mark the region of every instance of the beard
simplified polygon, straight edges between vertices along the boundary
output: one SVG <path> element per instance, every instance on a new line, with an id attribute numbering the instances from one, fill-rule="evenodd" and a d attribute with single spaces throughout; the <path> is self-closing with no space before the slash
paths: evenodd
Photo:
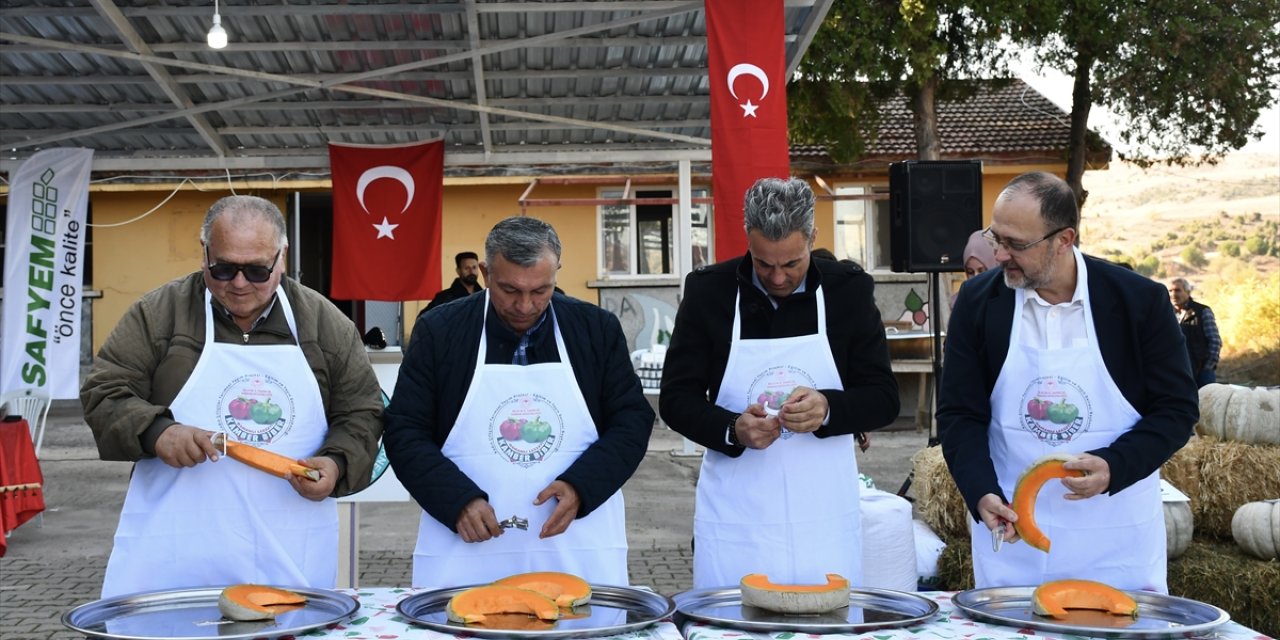
<path id="1" fill-rule="evenodd" d="M 473 274 L 469 274 L 461 278 L 462 283 L 469 288 L 473 288 L 477 286 L 478 282 L 478 276 Z"/>
<path id="2" fill-rule="evenodd" d="M 1044 260 L 1038 264 L 1032 265 L 1017 264 L 1017 272 L 1011 273 L 1008 268 L 1008 264 L 1004 264 L 1003 276 L 1006 286 L 1012 289 L 1021 289 L 1034 290 L 1046 286 L 1051 282 L 1056 270 L 1056 262 L 1051 254 L 1047 254 Z M 1028 265 L 1034 270 L 1027 270 Z"/>

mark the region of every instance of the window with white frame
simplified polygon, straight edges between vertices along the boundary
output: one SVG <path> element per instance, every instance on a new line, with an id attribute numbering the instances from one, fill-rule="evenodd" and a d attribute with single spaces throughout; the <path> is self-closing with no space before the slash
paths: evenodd
<path id="1" fill-rule="evenodd" d="M 839 259 L 851 259 L 868 270 L 888 270 L 890 266 L 890 247 L 889 201 L 885 199 L 850 199 L 834 201 L 835 256 Z M 867 195 L 885 194 L 889 191 L 887 186 L 858 185 L 836 187 L 836 195 Z"/>
<path id="2" fill-rule="evenodd" d="M 605 203 L 598 207 L 600 238 L 599 253 L 601 277 L 675 274 L 674 258 L 676 229 L 674 212 L 678 204 L 622 203 Z M 694 269 L 707 263 L 709 236 L 710 204 L 694 204 L 691 213 L 691 238 L 685 244 L 691 253 Z M 647 189 L 635 191 L 633 198 L 670 199 L 676 197 L 672 189 Z M 621 200 L 624 192 L 620 189 L 604 189 L 598 195 L 603 200 Z M 696 189 L 691 192 L 694 198 L 707 197 L 707 189 Z"/>

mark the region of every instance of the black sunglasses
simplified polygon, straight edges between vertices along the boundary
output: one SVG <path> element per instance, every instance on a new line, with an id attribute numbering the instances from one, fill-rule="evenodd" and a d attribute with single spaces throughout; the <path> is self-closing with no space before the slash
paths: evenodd
<path id="1" fill-rule="evenodd" d="M 214 279 L 220 281 L 230 281 L 235 279 L 238 273 L 243 273 L 246 280 L 252 283 L 259 284 L 268 281 L 282 251 L 277 251 L 270 266 L 266 267 L 258 265 L 244 265 L 232 263 L 224 263 L 212 264 L 207 245 L 204 247 L 210 276 Z"/>

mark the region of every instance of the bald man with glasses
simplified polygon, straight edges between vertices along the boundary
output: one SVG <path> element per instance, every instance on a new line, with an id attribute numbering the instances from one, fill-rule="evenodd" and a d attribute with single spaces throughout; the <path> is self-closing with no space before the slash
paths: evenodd
<path id="1" fill-rule="evenodd" d="M 937 419 L 944 457 L 971 513 L 971 545 L 977 587 L 1038 585 L 1049 580 L 1071 578 L 1094 579 L 1122 589 L 1167 592 L 1165 535 L 1158 468 L 1189 439 L 1198 416 L 1198 396 L 1182 336 L 1163 287 L 1131 271 L 1088 256 L 1075 247 L 1080 222 L 1074 194 L 1065 181 L 1048 173 L 1034 172 L 1015 177 L 997 198 L 990 227 L 984 233 L 1000 266 L 964 282 L 949 322 Z M 1019 518 L 1007 504 L 1019 475 L 1034 461 L 1050 453 L 1068 456 L 1065 467 L 1085 474 L 1045 485 L 1037 503 L 1037 523 L 1052 542 L 1048 553 L 1020 543 L 1013 524 Z"/>
<path id="2" fill-rule="evenodd" d="M 171 588 L 217 586 L 244 582 L 331 589 L 336 583 L 337 513 L 334 498 L 368 486 L 382 428 L 380 389 L 355 325 L 323 296 L 284 276 L 288 246 L 283 215 L 271 201 L 251 196 L 230 196 L 217 201 L 207 213 L 200 232 L 203 259 L 200 270 L 159 287 L 133 304 L 104 343 L 81 390 L 81 400 L 102 459 L 135 463 L 103 585 L 102 597 Z M 214 435 L 284 455 L 318 471 L 315 479 L 292 476 L 285 480 L 223 457 Z"/>

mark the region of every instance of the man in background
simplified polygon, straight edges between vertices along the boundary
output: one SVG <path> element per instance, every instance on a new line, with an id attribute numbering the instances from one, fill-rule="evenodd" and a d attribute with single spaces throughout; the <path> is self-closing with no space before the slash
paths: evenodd
<path id="1" fill-rule="evenodd" d="M 1189 281 L 1184 278 L 1175 278 L 1169 286 L 1169 296 L 1177 314 L 1179 325 L 1184 337 L 1194 376 L 1199 387 L 1216 382 L 1216 368 L 1219 361 L 1222 342 L 1214 314 L 1211 308 L 1192 299 L 1191 294 L 1193 287 Z"/>
<path id="2" fill-rule="evenodd" d="M 455 271 L 457 275 L 450 286 L 436 294 L 427 306 L 419 315 L 439 306 L 479 291 L 482 287 L 479 282 L 481 271 L 477 254 L 470 251 L 464 251 L 455 255 Z"/>

